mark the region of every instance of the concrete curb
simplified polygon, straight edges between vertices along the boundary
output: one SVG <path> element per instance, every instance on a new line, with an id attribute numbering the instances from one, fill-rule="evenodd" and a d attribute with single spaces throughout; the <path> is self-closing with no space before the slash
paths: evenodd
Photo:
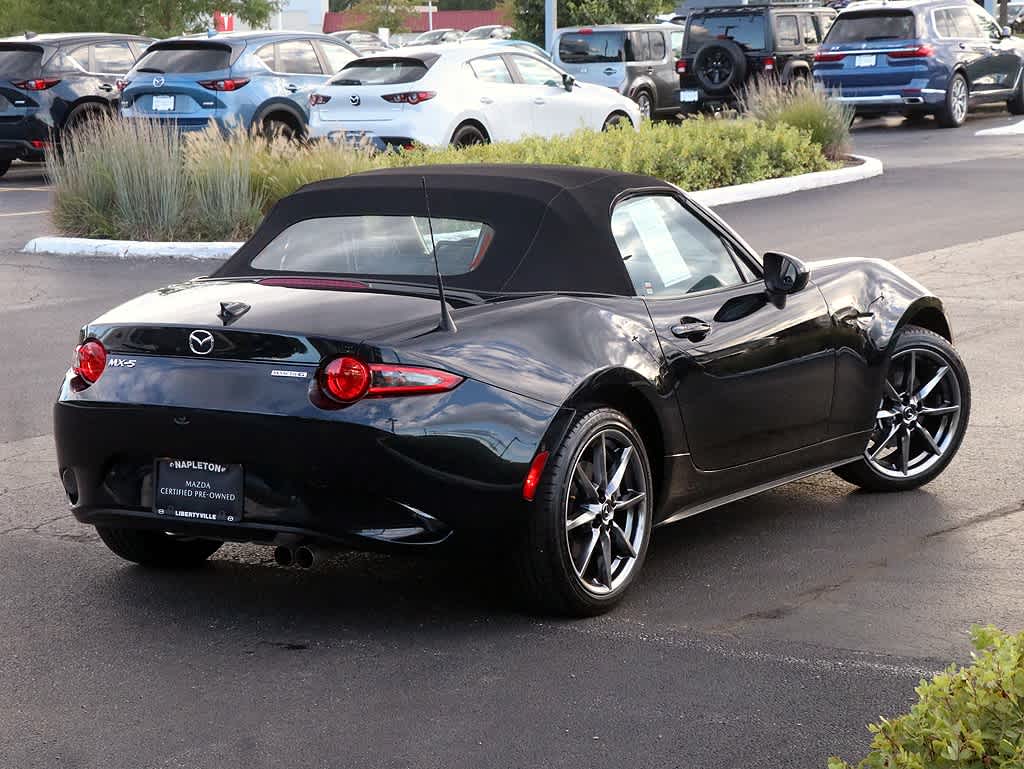
<path id="1" fill-rule="evenodd" d="M 162 258 L 225 259 L 231 256 L 242 244 L 238 242 L 156 242 L 60 237 L 37 237 L 24 246 L 23 252 L 91 257 L 138 258 Z"/>
<path id="2" fill-rule="evenodd" d="M 152 242 L 59 237 L 37 237 L 24 246 L 23 252 L 90 257 L 227 259 L 243 244 L 235 242 Z M 867 179 L 884 173 L 882 162 L 875 158 L 853 155 L 854 159 L 861 161 L 859 165 L 840 169 L 805 174 L 689 193 L 692 198 L 705 206 L 712 207 L 784 195 L 800 191 L 820 188 Z"/>
<path id="3" fill-rule="evenodd" d="M 689 193 L 691 198 L 708 207 L 715 207 L 759 199 L 780 196 L 800 191 L 820 188 L 872 178 L 883 173 L 883 163 L 878 159 L 864 156 L 852 155 L 851 158 L 861 161 L 859 165 L 839 169 L 755 182 Z"/>

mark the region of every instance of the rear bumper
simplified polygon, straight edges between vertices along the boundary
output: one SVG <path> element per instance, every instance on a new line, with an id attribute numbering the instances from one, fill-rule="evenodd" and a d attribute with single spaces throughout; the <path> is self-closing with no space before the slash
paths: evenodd
<path id="1" fill-rule="evenodd" d="M 0 158 L 31 160 L 35 161 L 43 159 L 45 152 L 51 141 L 51 128 L 33 115 L 15 117 L 0 117 Z"/>
<path id="2" fill-rule="evenodd" d="M 323 420 L 157 406 L 104 404 L 79 400 L 66 384 L 53 413 L 59 472 L 76 518 L 86 524 L 144 528 L 215 539 L 281 544 L 305 540 L 370 548 L 437 544 L 455 529 L 492 529 L 521 519 L 528 507 L 520 492 L 530 461 L 553 424 L 560 425 L 559 409 L 515 396 L 468 380 L 444 400 L 430 396 L 367 404 L 364 416 L 341 422 L 337 412 L 328 412 Z M 183 458 L 243 465 L 244 504 L 241 522 L 227 524 L 169 518 L 154 511 L 154 467 L 157 458 Z"/>

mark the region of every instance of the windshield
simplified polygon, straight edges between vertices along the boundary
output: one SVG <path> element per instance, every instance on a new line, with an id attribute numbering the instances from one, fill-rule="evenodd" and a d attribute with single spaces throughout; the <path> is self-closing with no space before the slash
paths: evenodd
<path id="1" fill-rule="evenodd" d="M 705 44 L 717 39 L 725 39 L 732 40 L 746 50 L 762 50 L 766 47 L 765 28 L 765 15 L 757 13 L 740 13 L 734 14 L 692 15 L 687 38 L 687 51 L 692 54 Z"/>
<path id="2" fill-rule="evenodd" d="M 230 65 L 230 49 L 222 46 L 197 45 L 192 47 L 187 46 L 163 47 L 151 50 L 142 57 L 136 66 L 135 71 L 161 73 L 182 73 L 205 72 L 228 69 Z"/>
<path id="3" fill-rule="evenodd" d="M 39 74 L 42 55 L 42 50 L 35 47 L 13 48 L 0 47 L 0 79 L 16 79 L 33 77 Z"/>
<path id="4" fill-rule="evenodd" d="M 344 67 L 338 75 L 331 81 L 331 85 L 384 85 L 414 82 L 422 78 L 429 69 L 424 62 L 417 59 L 365 59 L 354 61 Z"/>
<path id="5" fill-rule="evenodd" d="M 867 13 L 844 13 L 837 18 L 824 41 L 831 44 L 865 42 L 892 39 L 909 39 L 915 37 L 914 15 L 910 12 L 891 11 Z"/>
<path id="6" fill-rule="evenodd" d="M 500 27 L 490 26 L 488 27 L 483 27 L 472 29 L 463 36 L 462 40 L 468 40 L 485 39 L 489 38 L 492 33 Z"/>
<path id="7" fill-rule="evenodd" d="M 565 63 L 599 63 L 620 62 L 624 60 L 624 50 L 625 33 L 620 31 L 603 31 L 590 33 L 578 32 L 564 33 L 559 40 L 559 59 Z"/>
<path id="8" fill-rule="evenodd" d="M 435 269 L 428 222 L 425 217 L 360 215 L 311 219 L 298 222 L 284 229 L 251 261 L 251 267 L 259 270 L 380 277 L 434 276 Z M 460 220 L 432 218 L 438 261 L 442 274 L 448 276 L 464 275 L 476 269 L 482 261 L 495 232 L 483 223 Z"/>

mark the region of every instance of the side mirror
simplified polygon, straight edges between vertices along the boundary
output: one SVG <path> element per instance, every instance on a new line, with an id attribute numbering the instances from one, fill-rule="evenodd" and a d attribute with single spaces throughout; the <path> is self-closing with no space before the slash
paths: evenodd
<path id="1" fill-rule="evenodd" d="M 1012 38 L 1013 34 L 1011 27 L 1007 26 L 1003 26 L 1001 30 L 1001 35 L 1003 39 Z"/>
<path id="2" fill-rule="evenodd" d="M 810 274 L 809 268 L 800 260 L 793 256 L 780 252 L 767 252 L 763 254 L 764 280 L 769 294 L 791 294 L 800 291 L 806 287 Z"/>
<path id="3" fill-rule="evenodd" d="M 567 91 L 572 91 L 575 84 L 575 78 L 567 73 L 563 73 L 562 80 L 563 88 Z"/>

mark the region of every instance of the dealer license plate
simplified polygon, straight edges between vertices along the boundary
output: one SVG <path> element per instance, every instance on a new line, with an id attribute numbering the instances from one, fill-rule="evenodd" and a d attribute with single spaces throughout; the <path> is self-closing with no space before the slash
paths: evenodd
<path id="1" fill-rule="evenodd" d="M 156 461 L 154 493 L 154 511 L 158 514 L 170 518 L 200 522 L 217 522 L 236 523 L 242 520 L 244 494 L 244 477 L 242 465 L 224 464 L 195 460 L 161 459 Z"/>
<path id="2" fill-rule="evenodd" d="M 681 103 L 696 103 L 699 99 L 699 91 L 695 90 L 680 90 L 679 95 L 679 99 Z"/>
<path id="3" fill-rule="evenodd" d="M 175 108 L 175 96 L 171 95 L 154 95 L 152 98 L 152 107 L 153 111 L 173 111 Z"/>
<path id="4" fill-rule="evenodd" d="M 855 67 L 872 67 L 876 66 L 876 55 L 857 55 L 855 58 Z"/>

